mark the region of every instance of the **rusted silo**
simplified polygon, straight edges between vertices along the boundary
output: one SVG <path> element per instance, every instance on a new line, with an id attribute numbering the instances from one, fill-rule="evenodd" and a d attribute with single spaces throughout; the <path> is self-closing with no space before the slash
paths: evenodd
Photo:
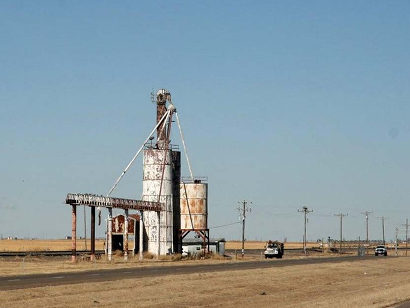
<path id="1" fill-rule="evenodd" d="M 208 184 L 200 180 L 196 180 L 192 182 L 181 182 L 180 187 L 180 201 L 181 223 L 181 230 L 184 231 L 189 231 L 187 230 L 196 231 L 207 230 L 208 228 L 207 220 L 208 216 L 208 206 L 207 202 L 208 192 Z"/>

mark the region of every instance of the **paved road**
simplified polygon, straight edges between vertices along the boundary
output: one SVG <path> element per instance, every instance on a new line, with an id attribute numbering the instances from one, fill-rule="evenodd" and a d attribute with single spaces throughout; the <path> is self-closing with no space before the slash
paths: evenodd
<path id="1" fill-rule="evenodd" d="M 315 258 L 295 259 L 270 260 L 211 264 L 187 265 L 165 266 L 155 266 L 115 269 L 103 270 L 97 270 L 81 272 L 74 272 L 47 274 L 39 274 L 12 276 L 0 276 L 0 290 L 8 290 L 38 287 L 95 282 L 112 281 L 116 280 L 169 275 L 179 275 L 193 273 L 199 273 L 214 272 L 236 270 L 257 269 L 275 267 L 279 267 L 308 264 L 329 263 L 337 263 L 346 261 L 375 260 L 378 258 L 370 257 L 365 257 L 349 256 L 347 257 Z"/>
<path id="2" fill-rule="evenodd" d="M 407 302 L 402 303 L 395 307 L 398 308 L 410 308 L 410 301 L 405 301 Z"/>

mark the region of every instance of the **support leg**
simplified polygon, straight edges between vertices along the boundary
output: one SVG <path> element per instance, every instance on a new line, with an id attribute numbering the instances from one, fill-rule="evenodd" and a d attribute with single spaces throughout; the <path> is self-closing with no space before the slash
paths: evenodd
<path id="1" fill-rule="evenodd" d="M 129 225 L 128 218 L 128 209 L 125 209 L 124 222 L 124 236 L 123 234 L 124 242 L 124 248 L 123 246 L 124 252 L 124 260 L 127 261 L 128 259 L 128 223 Z"/>
<path id="2" fill-rule="evenodd" d="M 76 205 L 72 205 L 72 262 L 76 262 Z"/>
<path id="3" fill-rule="evenodd" d="M 160 239 L 160 212 L 157 212 L 158 221 L 157 228 L 158 232 L 157 233 L 157 259 L 159 259 L 160 251 L 161 253 L 160 244 L 161 244 Z"/>
<path id="4" fill-rule="evenodd" d="M 93 205 L 91 208 L 91 261 L 94 261 L 95 259 L 95 208 Z"/>
<path id="5" fill-rule="evenodd" d="M 140 221 L 139 228 L 139 260 L 142 261 L 143 259 L 143 232 L 144 228 L 143 224 L 144 224 L 143 216 L 143 212 L 141 211 Z"/>
<path id="6" fill-rule="evenodd" d="M 136 220 L 132 220 L 134 233 L 133 247 L 132 252 L 132 256 L 135 257 L 136 244 L 137 236 L 135 235 L 137 235 L 136 231 L 137 233 L 136 226 L 137 228 L 136 224 Z"/>
<path id="7" fill-rule="evenodd" d="M 112 259 L 112 208 L 108 208 L 109 213 L 108 220 L 108 228 L 107 233 L 108 237 L 107 242 L 107 249 L 108 261 L 111 261 Z"/>

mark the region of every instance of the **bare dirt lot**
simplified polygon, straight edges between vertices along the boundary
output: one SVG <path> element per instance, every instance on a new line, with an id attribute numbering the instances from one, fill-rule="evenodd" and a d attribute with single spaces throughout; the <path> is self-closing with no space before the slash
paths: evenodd
<path id="1" fill-rule="evenodd" d="M 223 306 L 227 307 L 274 306 L 297 307 L 388 307 L 410 299 L 410 258 L 381 258 L 374 260 L 322 264 L 298 265 L 288 267 L 206 273 L 128 279 L 112 282 L 89 283 L 8 291 L 1 291 L 0 307 L 107 307 L 111 306 L 124 307 L 158 307 Z"/>

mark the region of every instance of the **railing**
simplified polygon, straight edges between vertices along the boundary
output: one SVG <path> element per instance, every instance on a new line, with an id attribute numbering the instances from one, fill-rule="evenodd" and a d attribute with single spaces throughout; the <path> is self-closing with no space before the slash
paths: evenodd
<path id="1" fill-rule="evenodd" d="M 125 199 L 121 198 L 107 197 L 102 195 L 88 194 L 80 194 L 68 193 L 65 202 L 66 204 L 75 205 L 84 205 L 98 207 L 116 208 L 127 209 L 143 210 L 156 211 L 162 211 L 163 204 L 159 202 L 145 201 L 141 200 Z"/>
<path id="2" fill-rule="evenodd" d="M 194 176 L 193 180 L 190 176 L 184 176 L 182 177 L 181 178 L 181 182 L 186 183 L 207 183 L 208 181 L 208 177 L 206 176 Z"/>

